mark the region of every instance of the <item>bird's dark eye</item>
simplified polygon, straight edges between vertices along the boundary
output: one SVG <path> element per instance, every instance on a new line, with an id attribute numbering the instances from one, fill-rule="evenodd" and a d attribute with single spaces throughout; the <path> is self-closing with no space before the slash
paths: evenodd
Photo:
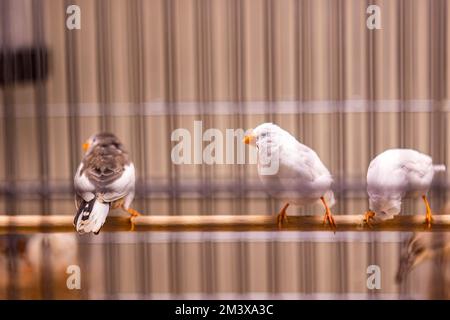
<path id="1" fill-rule="evenodd" d="M 261 134 L 261 137 L 266 137 L 267 135 L 267 133 L 265 132 Z"/>

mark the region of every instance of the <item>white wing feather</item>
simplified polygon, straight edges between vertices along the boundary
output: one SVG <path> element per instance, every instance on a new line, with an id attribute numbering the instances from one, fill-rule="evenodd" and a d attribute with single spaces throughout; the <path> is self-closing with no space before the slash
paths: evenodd
<path id="1" fill-rule="evenodd" d="M 414 150 L 408 149 L 391 149 L 383 152 L 373 159 L 369 166 L 367 177 L 367 190 L 369 197 L 369 208 L 376 213 L 377 218 L 382 219 L 383 215 L 387 218 L 391 218 L 400 212 L 401 208 L 402 198 L 408 193 L 412 192 L 426 194 L 430 186 L 434 174 L 434 170 L 431 157 Z"/>
<path id="2" fill-rule="evenodd" d="M 330 207 L 334 205 L 334 196 L 331 187 L 333 181 L 331 175 L 314 150 L 302 144 L 286 131 L 274 125 L 273 132 L 278 135 L 274 141 L 274 137 L 264 137 L 257 143 L 258 149 L 258 166 L 261 156 L 267 153 L 268 138 L 275 142 L 272 152 L 279 155 L 279 168 L 275 175 L 260 175 L 261 180 L 270 194 L 296 204 L 301 204 L 318 201 L 320 197 L 324 196 Z"/>
<path id="3" fill-rule="evenodd" d="M 80 174 L 83 168 L 83 163 L 81 163 L 78 168 L 74 178 L 74 185 L 76 193 L 81 196 L 84 200 L 88 202 L 92 200 L 95 196 L 94 191 L 95 193 L 95 187 L 89 180 L 84 173 Z"/>

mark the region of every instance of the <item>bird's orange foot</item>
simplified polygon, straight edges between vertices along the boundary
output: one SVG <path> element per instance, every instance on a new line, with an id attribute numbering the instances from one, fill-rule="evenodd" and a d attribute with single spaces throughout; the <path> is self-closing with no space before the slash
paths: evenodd
<path id="1" fill-rule="evenodd" d="M 127 212 L 132 216 L 130 217 L 136 217 L 142 215 L 139 212 L 134 209 L 130 208 L 128 210 L 127 208 Z"/>
<path id="2" fill-rule="evenodd" d="M 139 212 L 131 208 L 128 208 L 127 211 L 130 215 L 130 225 L 131 223 L 130 231 L 134 231 L 135 229 L 134 218 L 135 218 L 141 215 Z"/>
<path id="3" fill-rule="evenodd" d="M 279 229 L 283 228 L 282 227 L 283 222 L 288 223 L 288 220 L 287 215 L 285 210 L 284 210 L 278 214 L 277 217 L 277 224 Z"/>
<path id="4" fill-rule="evenodd" d="M 431 228 L 432 221 L 433 219 L 432 220 L 432 216 L 431 212 L 427 212 L 425 220 L 425 225 L 426 223 L 427 228 Z"/>
<path id="5" fill-rule="evenodd" d="M 327 221 L 328 221 L 334 232 L 335 234 L 336 230 L 336 225 L 333 217 L 324 197 L 322 197 L 320 198 L 325 208 L 325 215 L 323 221 L 323 225 L 325 225 Z"/>
<path id="6" fill-rule="evenodd" d="M 432 215 L 431 208 L 428 202 L 426 195 L 423 195 L 422 197 L 424 201 L 426 208 L 426 214 L 425 223 L 427 227 L 427 228 L 431 228 L 432 219 Z"/>
<path id="7" fill-rule="evenodd" d="M 371 220 L 373 220 L 375 215 L 375 212 L 374 212 L 370 210 L 366 212 L 364 216 L 363 222 L 369 226 L 371 228 L 374 226 L 372 225 Z"/>
<path id="8" fill-rule="evenodd" d="M 329 209 L 325 213 L 323 221 L 323 225 L 324 225 L 328 222 L 331 227 L 334 231 L 335 233 L 336 227 L 337 229 L 336 224 L 332 215 Z"/>

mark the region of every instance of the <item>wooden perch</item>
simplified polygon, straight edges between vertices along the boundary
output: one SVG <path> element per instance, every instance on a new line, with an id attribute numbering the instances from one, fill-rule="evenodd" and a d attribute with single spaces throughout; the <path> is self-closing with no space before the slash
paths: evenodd
<path id="1" fill-rule="evenodd" d="M 224 215 L 209 215 L 207 216 L 140 216 L 134 219 L 136 231 L 271 231 L 278 230 L 275 216 L 263 215 L 242 215 L 238 216 Z M 434 215 L 432 227 L 428 230 L 424 223 L 424 215 L 404 216 L 398 216 L 394 219 L 377 224 L 370 227 L 363 223 L 363 215 L 333 215 L 337 226 L 337 232 L 344 231 L 450 231 L 450 215 Z M 73 217 L 57 215 L 49 216 L 12 216 L 0 215 L 0 233 L 60 232 L 74 232 Z M 314 216 L 288 216 L 289 221 L 283 225 L 282 230 L 313 231 L 331 231 L 330 227 L 323 224 L 322 215 Z M 131 226 L 129 218 L 122 216 L 109 216 L 102 231 L 129 231 Z"/>

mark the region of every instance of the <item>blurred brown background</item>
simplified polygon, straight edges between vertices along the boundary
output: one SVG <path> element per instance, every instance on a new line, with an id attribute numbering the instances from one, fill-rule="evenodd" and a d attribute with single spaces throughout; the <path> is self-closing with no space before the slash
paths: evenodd
<path id="1" fill-rule="evenodd" d="M 281 204 L 267 196 L 261 188 L 254 165 L 174 165 L 170 158 L 172 131 L 178 128 L 193 130 L 193 120 L 203 120 L 203 129 L 249 128 L 267 120 L 277 123 L 316 151 L 335 177 L 337 202 L 334 211 L 340 214 L 358 214 L 366 210 L 365 175 L 369 162 L 378 153 L 391 147 L 411 147 L 431 155 L 436 163 L 449 164 L 449 65 L 448 60 L 450 3 L 444 0 L 397 0 L 375 1 L 347 0 L 139 0 L 68 1 L 56 0 L 0 0 L 0 48 L 2 55 L 2 79 L 0 88 L 0 214 L 74 214 L 72 178 L 82 156 L 81 144 L 92 134 L 102 130 L 116 133 L 129 149 L 136 166 L 138 179 L 135 207 L 146 214 L 274 214 Z M 305 294 L 320 292 L 339 294 L 366 294 L 364 270 L 370 261 L 386 261 L 389 274 L 381 292 L 390 298 L 418 292 L 429 297 L 432 290 L 415 288 L 411 283 L 402 289 L 389 280 L 395 272 L 401 237 L 385 241 L 375 236 L 366 241 L 327 238 L 329 242 L 316 244 L 313 240 L 277 241 L 270 233 L 262 243 L 250 244 L 244 239 L 188 244 L 169 235 L 164 245 L 152 242 L 151 235 L 121 235 L 105 234 L 95 238 L 78 239 L 79 262 L 93 273 L 92 279 L 82 297 L 116 297 L 159 294 L 206 293 L 226 292 L 231 294 L 268 293 L 281 297 L 282 293 Z M 5 239 L 10 255 L 0 265 L 0 279 L 13 279 L 0 284 L 0 297 L 28 296 L 17 283 L 20 276 L 18 238 Z M 448 172 L 436 177 L 431 194 L 431 206 L 436 213 L 441 213 L 448 197 Z M 66 8 L 73 3 L 81 7 L 81 30 L 67 30 L 66 25 Z M 371 4 L 380 5 L 382 30 L 368 30 L 366 8 Z M 404 214 L 425 213 L 421 201 L 408 200 L 403 207 Z M 291 208 L 289 213 L 318 214 L 319 207 Z M 335 276 L 322 276 L 327 270 L 316 271 L 319 266 L 339 265 Z M 23 65 L 24 81 L 13 77 L 10 65 Z M 34 297 L 59 297 L 44 286 Z M 39 283 L 56 276 L 49 268 L 40 266 L 44 271 Z M 65 294 L 65 273 L 58 283 Z M 432 287 L 443 282 L 441 278 L 428 283 Z M 229 264 L 222 275 L 223 262 Z M 361 279 L 353 278 L 361 270 Z"/>

